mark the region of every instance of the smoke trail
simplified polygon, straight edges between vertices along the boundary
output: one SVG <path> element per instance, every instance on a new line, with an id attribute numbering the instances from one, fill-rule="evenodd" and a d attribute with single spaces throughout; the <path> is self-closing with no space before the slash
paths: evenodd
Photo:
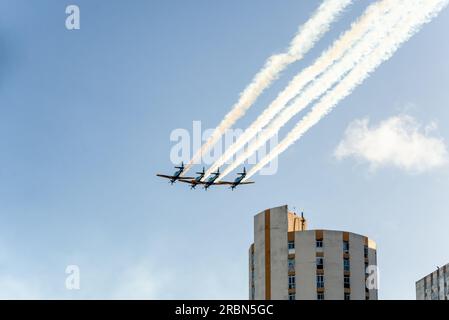
<path id="1" fill-rule="evenodd" d="M 184 174 L 201 158 L 203 153 L 207 152 L 220 138 L 226 130 L 232 126 L 248 110 L 258 97 L 279 75 L 289 64 L 301 59 L 328 30 L 331 24 L 339 15 L 353 0 L 325 0 L 314 14 L 299 30 L 297 34 L 291 42 L 288 51 L 285 53 L 274 55 L 269 58 L 262 69 L 258 72 L 251 82 L 241 94 L 237 103 L 233 106 L 231 110 L 220 123 L 209 138 L 195 154 L 186 166 Z"/>
<path id="2" fill-rule="evenodd" d="M 419 31 L 422 25 L 429 22 L 448 4 L 449 0 L 426 0 L 422 6 L 417 6 L 413 13 L 409 15 L 403 25 L 397 27 L 387 39 L 367 59 L 349 73 L 333 90 L 320 100 L 312 109 L 295 127 L 280 144 L 275 147 L 271 152 L 249 171 L 245 180 L 250 177 L 285 150 L 326 115 L 343 99 L 352 93 L 355 88 L 359 85 L 381 64 L 392 56 L 400 47 L 405 42 L 412 37 L 415 33 Z"/>
<path id="3" fill-rule="evenodd" d="M 289 101 L 299 94 L 302 89 L 310 82 L 322 73 L 345 54 L 349 50 L 366 34 L 372 31 L 376 24 L 380 23 L 379 17 L 389 13 L 394 8 L 402 1 L 382 0 L 371 4 L 357 21 L 351 24 L 351 28 L 347 31 L 326 50 L 321 55 L 314 63 L 295 76 L 289 84 L 263 112 L 245 131 L 224 153 L 206 172 L 204 179 L 231 158 L 236 153 L 248 142 L 284 108 Z"/>
<path id="4" fill-rule="evenodd" d="M 382 44 L 383 39 L 387 37 L 389 31 L 412 11 L 414 7 L 420 0 L 396 1 L 397 6 L 391 13 L 378 17 L 373 26 L 372 32 L 369 33 L 358 42 L 341 60 L 334 64 L 321 76 L 311 84 L 286 108 L 271 122 L 267 129 L 263 130 L 260 135 L 254 142 L 250 144 L 247 148 L 234 162 L 229 165 L 218 180 L 223 178 L 248 158 L 268 141 L 273 136 L 294 116 L 305 108 L 343 78 L 346 73 L 373 51 L 375 47 Z"/>

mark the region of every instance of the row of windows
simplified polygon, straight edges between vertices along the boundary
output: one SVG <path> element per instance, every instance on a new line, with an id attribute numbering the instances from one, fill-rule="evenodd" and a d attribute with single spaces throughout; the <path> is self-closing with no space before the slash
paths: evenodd
<path id="1" fill-rule="evenodd" d="M 324 297 L 324 293 L 320 292 L 321 293 L 317 293 L 317 300 L 324 300 L 325 296 Z M 294 293 L 289 293 L 288 298 L 290 300 L 296 300 L 296 294 Z M 350 300 L 350 294 L 348 293 L 344 293 L 344 300 Z"/>
<path id="2" fill-rule="evenodd" d="M 296 287 L 296 280 L 294 275 L 289 275 L 288 278 L 288 289 L 295 289 Z M 316 278 L 316 284 L 317 288 L 324 288 L 324 276 L 322 275 L 317 275 Z"/>
<path id="3" fill-rule="evenodd" d="M 324 257 L 316 257 L 316 268 L 319 270 L 323 270 L 324 268 Z M 293 258 L 288 258 L 288 271 L 290 272 L 294 272 L 295 270 L 295 259 Z M 349 258 L 344 258 L 343 261 L 343 268 L 345 272 L 349 272 L 350 270 L 350 262 Z"/>
<path id="4" fill-rule="evenodd" d="M 349 242 L 349 241 L 344 240 L 343 243 L 343 252 L 345 253 L 349 253 L 349 247 L 350 249 Z M 322 239 L 318 239 L 317 241 L 316 239 L 316 248 L 323 248 L 324 246 L 323 240 Z M 288 241 L 288 250 L 295 249 L 295 242 L 293 241 Z M 364 257 L 367 258 L 368 258 L 368 253 L 369 251 L 367 246 L 364 246 Z"/>
<path id="5" fill-rule="evenodd" d="M 295 289 L 296 287 L 296 279 L 295 275 L 289 275 L 288 278 L 288 289 Z M 316 275 L 316 287 L 319 288 L 324 288 L 324 275 Z M 350 277 L 346 275 L 344 277 L 344 288 L 350 288 Z"/>
<path id="6" fill-rule="evenodd" d="M 324 269 L 324 257 L 316 257 L 316 267 L 319 271 L 320 270 Z M 344 258 L 343 261 L 343 268 L 345 272 L 349 272 L 350 270 L 350 262 L 349 258 Z"/>
<path id="7" fill-rule="evenodd" d="M 324 300 L 325 296 L 324 297 L 324 293 L 320 292 L 318 293 L 317 294 L 317 300 Z M 294 293 L 289 293 L 288 298 L 290 300 L 296 300 L 296 294 Z M 350 300 L 350 293 L 344 293 L 344 300 Z"/>

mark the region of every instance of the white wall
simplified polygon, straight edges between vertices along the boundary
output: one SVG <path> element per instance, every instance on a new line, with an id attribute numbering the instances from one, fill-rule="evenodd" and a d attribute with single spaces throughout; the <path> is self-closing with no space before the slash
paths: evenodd
<path id="1" fill-rule="evenodd" d="M 271 298 L 274 300 L 284 300 L 288 299 L 288 223 L 288 216 L 287 212 L 288 210 L 287 206 L 278 207 L 270 209 L 270 233 L 271 255 Z"/>
<path id="2" fill-rule="evenodd" d="M 316 264 L 315 241 L 315 231 L 299 231 L 295 233 L 295 263 L 296 285 L 296 300 L 316 300 Z"/>
<path id="3" fill-rule="evenodd" d="M 265 215 L 263 211 L 254 217 L 254 248 L 255 270 L 255 275 L 254 279 L 255 287 L 255 299 L 260 300 L 265 298 L 265 238 L 264 240 L 265 235 L 264 231 L 265 225 Z"/>
<path id="4" fill-rule="evenodd" d="M 365 237 L 357 234 L 349 233 L 349 243 L 350 265 L 351 296 L 351 300 L 365 300 L 365 264 L 364 251 Z"/>
<path id="5" fill-rule="evenodd" d="M 323 235 L 324 268 L 325 292 L 325 299 L 330 300 L 344 300 L 343 272 L 343 233 L 339 231 L 332 231 L 324 230 Z"/>

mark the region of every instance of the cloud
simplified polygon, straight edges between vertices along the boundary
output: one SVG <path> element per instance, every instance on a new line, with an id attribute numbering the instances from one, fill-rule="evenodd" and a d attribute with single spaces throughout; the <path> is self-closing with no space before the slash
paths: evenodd
<path id="1" fill-rule="evenodd" d="M 334 156 L 339 160 L 352 157 L 360 161 L 369 163 L 371 171 L 381 167 L 396 167 L 411 173 L 420 173 L 444 166 L 448 163 L 448 152 L 443 139 L 432 135 L 437 128 L 436 124 L 432 123 L 424 127 L 417 122 L 414 118 L 408 115 L 403 114 L 391 117 L 381 122 L 377 125 L 369 126 L 369 119 L 367 118 L 354 120 L 347 128 L 343 139 L 334 151 Z"/>

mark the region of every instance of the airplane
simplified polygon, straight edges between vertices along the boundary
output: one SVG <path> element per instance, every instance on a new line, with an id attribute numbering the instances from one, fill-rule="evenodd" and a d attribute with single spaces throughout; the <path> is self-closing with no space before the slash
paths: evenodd
<path id="1" fill-rule="evenodd" d="M 204 167 L 202 172 L 198 172 L 196 173 L 200 175 L 195 178 L 185 178 L 183 177 L 178 180 L 185 183 L 189 183 L 191 185 L 191 189 L 195 189 L 198 184 L 199 184 L 203 185 L 205 190 L 206 190 L 212 185 L 223 184 L 225 184 L 221 182 L 215 183 L 215 180 L 219 177 L 220 173 L 218 167 L 217 172 L 212 173 L 210 178 L 209 179 L 205 181 L 200 181 L 204 178 L 205 172 L 205 171 Z"/>
<path id="2" fill-rule="evenodd" d="M 182 166 L 175 166 L 175 169 L 179 169 L 179 170 L 175 172 L 172 176 L 160 174 L 157 174 L 157 176 L 164 178 L 170 179 L 169 183 L 170 182 L 173 185 L 176 181 L 180 181 L 180 179 L 195 179 L 192 177 L 181 177 L 181 175 L 185 169 L 183 161 L 181 165 Z"/>
<path id="3" fill-rule="evenodd" d="M 210 186 L 215 185 L 229 185 L 232 191 L 239 185 L 250 184 L 255 183 L 251 181 L 245 182 L 242 181 L 246 176 L 246 168 L 243 169 L 243 172 L 239 173 L 237 178 L 233 181 L 223 181 L 215 182 L 220 175 L 219 169 L 217 169 L 217 172 L 212 173 L 212 176 L 206 181 L 201 181 L 205 174 L 204 167 L 202 172 L 196 172 L 200 175 L 194 179 L 190 179 L 180 178 L 179 181 L 191 184 L 191 189 L 195 189 L 198 184 L 204 185 L 204 189 L 207 190 Z"/>
<path id="4" fill-rule="evenodd" d="M 204 166 L 202 172 L 197 172 L 195 173 L 199 175 L 196 178 L 192 179 L 186 179 L 183 177 L 180 179 L 179 180 L 180 182 L 189 183 L 191 189 L 195 189 L 198 184 L 203 184 L 205 183 L 201 181 L 203 178 L 205 174 L 205 170 Z"/>
<path id="5" fill-rule="evenodd" d="M 203 187 L 207 192 L 207 190 L 211 185 L 224 184 L 221 182 L 215 183 L 215 180 L 220 176 L 219 167 L 216 172 L 212 173 L 212 176 L 205 182 L 204 183 L 204 187 Z"/>
<path id="6" fill-rule="evenodd" d="M 244 172 L 238 173 L 237 172 L 238 177 L 231 183 L 231 187 L 230 187 L 232 191 L 239 185 L 247 184 L 251 184 L 255 183 L 251 181 L 243 182 L 242 182 L 244 178 L 245 178 L 247 173 L 246 174 L 246 169 L 244 166 L 243 171 Z"/>

